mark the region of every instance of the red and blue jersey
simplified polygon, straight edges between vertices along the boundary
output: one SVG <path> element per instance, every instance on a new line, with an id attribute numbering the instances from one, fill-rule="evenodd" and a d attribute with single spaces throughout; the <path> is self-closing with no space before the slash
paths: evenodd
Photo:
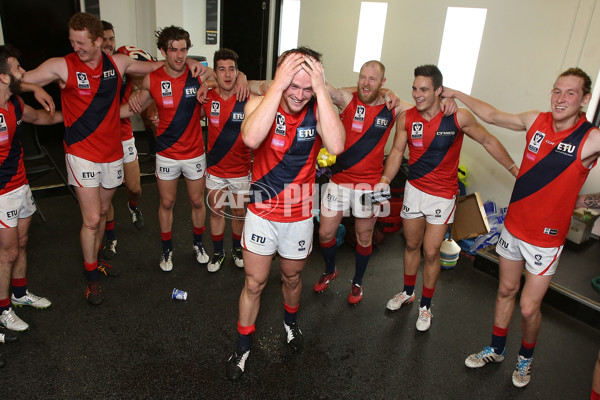
<path id="1" fill-rule="evenodd" d="M 91 68 L 81 61 L 76 53 L 70 53 L 65 58 L 68 70 L 68 76 L 65 87 L 61 89 L 61 100 L 65 129 L 64 144 L 65 152 L 92 162 L 105 163 L 116 161 L 123 157 L 120 129 L 119 107 L 120 101 L 118 94 L 121 88 L 121 76 L 111 57 L 103 53 L 101 61 L 95 68 Z"/>
<path id="2" fill-rule="evenodd" d="M 445 116 L 440 112 L 430 121 L 424 119 L 416 108 L 412 108 L 406 111 L 405 126 L 408 138 L 409 156 L 409 174 L 408 181 L 416 188 L 431 195 L 448 199 L 452 199 L 458 193 L 458 180 L 457 173 L 460 154 L 464 135 L 456 119 L 456 114 Z"/>
<path id="3" fill-rule="evenodd" d="M 312 217 L 312 212 L 316 166 L 316 159 L 322 144 L 321 138 L 317 132 L 316 101 L 312 99 L 301 112 L 293 115 L 285 112 L 280 105 L 273 124 L 268 135 L 261 144 L 254 152 L 254 158 L 252 170 L 252 186 L 250 202 L 248 209 L 258 216 L 276 222 L 292 222 L 304 220 Z"/>
<path id="4" fill-rule="evenodd" d="M 538 116 L 526 135 L 527 143 L 517 179 L 514 186 L 504 224 L 514 236 L 528 243 L 542 247 L 556 247 L 564 244 L 570 225 L 571 218 L 578 195 L 590 171 L 582 164 L 581 153 L 584 144 L 594 126 L 582 115 L 574 126 L 561 132 L 554 132 L 552 114 L 548 112 Z"/>
<path id="5" fill-rule="evenodd" d="M 122 105 L 128 103 L 132 90 L 132 84 L 130 80 L 125 74 L 122 80 L 122 84 L 120 92 L 120 104 Z M 121 137 L 121 141 L 129 140 L 133 138 L 133 134 L 131 120 L 128 118 L 120 119 Z"/>
<path id="6" fill-rule="evenodd" d="M 204 155 L 204 146 L 200 121 L 200 104 L 196 99 L 196 93 L 202 82 L 200 77 L 194 78 L 187 65 L 183 74 L 177 77 L 173 77 L 167 74 L 163 66 L 150 74 L 150 93 L 157 106 L 159 117 L 159 123 L 156 136 L 156 152 L 161 156 L 176 160 L 186 160 Z"/>
<path id="7" fill-rule="evenodd" d="M 251 149 L 244 144 L 240 133 L 241 125 L 244 119 L 244 110 L 247 100 L 237 101 L 234 95 L 224 101 L 214 89 L 208 92 L 208 101 L 203 106 L 208 122 L 208 150 L 206 154 L 207 170 L 210 174 L 223 178 L 232 178 L 249 176 L 251 166 Z"/>
<path id="8" fill-rule="evenodd" d="M 366 183 L 373 186 L 379 182 L 383 169 L 384 150 L 392 127 L 395 121 L 395 110 L 388 110 L 385 104 L 373 106 L 367 105 L 358 99 L 358 95 L 354 92 L 352 100 L 339 116 L 345 128 L 346 136 L 344 151 L 336 157 L 336 163 L 331 167 L 332 175 L 331 181 L 339 185 Z"/>
<path id="9" fill-rule="evenodd" d="M 0 108 L 0 196 L 8 193 L 26 184 L 27 180 L 23 160 L 23 153 L 21 139 L 21 121 L 24 107 L 21 99 L 14 95 L 9 98 L 7 110 Z"/>

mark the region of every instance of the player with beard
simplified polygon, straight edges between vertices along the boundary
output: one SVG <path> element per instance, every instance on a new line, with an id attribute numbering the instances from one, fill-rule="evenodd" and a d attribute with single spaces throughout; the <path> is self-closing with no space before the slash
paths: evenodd
<path id="1" fill-rule="evenodd" d="M 30 326 L 18 317 L 11 307 L 11 302 L 15 307 L 29 306 L 39 309 L 48 308 L 52 303 L 46 298 L 35 295 L 28 290 L 26 277 L 27 265 L 26 248 L 31 217 L 36 209 L 27 179 L 23 161 L 23 151 L 21 142 L 22 122 L 41 125 L 48 125 L 62 122 L 62 114 L 58 112 L 52 114 L 42 110 L 37 110 L 25 104 L 19 96 L 24 71 L 18 62 L 19 52 L 10 45 L 0 46 L 0 328 L 0 343 L 15 341 L 19 337 L 13 332 L 27 330 Z M 5 361 L 0 355 L 0 367 L 4 366 Z"/>
<path id="2" fill-rule="evenodd" d="M 502 144 L 481 125 L 468 110 L 462 108 L 452 115 L 444 116 L 441 111 L 442 74 L 436 65 L 425 65 L 415 68 L 412 95 L 417 107 L 404 112 L 398 117 L 393 147 L 386 161 L 381 183 L 388 183 L 398 172 L 408 142 L 409 151 L 409 174 L 405 188 L 402 213 L 404 234 L 406 241 L 404 255 L 404 289 L 387 302 L 387 308 L 392 311 L 399 309 L 402 305 L 411 303 L 415 298 L 414 287 L 421 259 L 421 246 L 425 260 L 423 271 L 423 288 L 416 328 L 420 331 L 428 331 L 432 321 L 431 302 L 440 272 L 440 248 L 449 223 L 453 222 L 458 186 L 457 172 L 463 137 L 463 133 L 482 145 L 491 156 L 516 177 L 518 169 Z"/>
<path id="3" fill-rule="evenodd" d="M 326 290 L 328 286 L 338 275 L 336 264 L 337 245 L 336 232 L 343 217 L 351 209 L 354 216 L 357 242 L 355 253 L 355 270 L 348 299 L 349 304 L 358 304 L 363 298 L 362 282 L 372 250 L 372 239 L 373 231 L 380 205 L 361 204 L 361 197 L 379 190 L 386 185 L 378 185 L 383 167 L 384 149 L 397 116 L 414 105 L 401 100 L 393 107 L 386 89 L 381 89 L 385 82 L 385 67 L 381 62 L 372 60 L 365 63 L 361 68 L 355 94 L 349 89 L 337 89 L 328 83 L 327 88 L 333 102 L 338 108 L 346 134 L 344 150 L 337 158 L 335 163 L 331 168 L 333 174 L 322 196 L 320 212 L 319 240 L 325 264 L 325 271 L 314 286 L 314 291 L 320 293 Z M 452 101 L 446 112 L 453 113 L 456 109 L 456 104 Z"/>
<path id="4" fill-rule="evenodd" d="M 150 63 L 137 61 L 123 54 L 108 55 L 102 52 L 103 28 L 101 21 L 90 13 L 76 13 L 69 19 L 69 39 L 74 51 L 64 57 L 56 57 L 49 59 L 33 70 L 27 72 L 24 77 L 25 81 L 43 86 L 56 81 L 61 89 L 61 99 L 65 125 L 64 143 L 69 184 L 74 186 L 83 219 L 80 238 L 87 281 L 84 297 L 90 304 L 97 305 L 102 304 L 103 296 L 99 283 L 98 252 L 104 233 L 107 212 L 116 189 L 122 183 L 123 173 L 122 163 L 123 155 L 119 118 L 119 98 L 122 76 L 126 74 L 145 75 L 163 66 L 163 62 Z M 114 268 L 101 263 L 102 271 L 111 277 L 119 273 Z M 185 60 L 197 72 L 202 70 L 200 64 L 193 60 Z"/>

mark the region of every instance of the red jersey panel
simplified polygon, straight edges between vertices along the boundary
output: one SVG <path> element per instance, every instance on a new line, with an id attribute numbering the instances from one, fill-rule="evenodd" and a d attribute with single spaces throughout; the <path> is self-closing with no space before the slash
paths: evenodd
<path id="1" fill-rule="evenodd" d="M 81 61 L 76 53 L 70 53 L 65 58 L 68 69 L 68 78 L 65 86 L 61 91 L 61 100 L 65 129 L 65 135 L 64 140 L 65 152 L 93 162 L 104 163 L 116 161 L 123 157 L 120 131 L 119 106 L 120 100 L 118 94 L 121 87 L 121 76 L 111 57 L 102 52 L 102 61 L 93 70 Z"/>
<path id="2" fill-rule="evenodd" d="M 208 92 L 208 101 L 202 105 L 208 120 L 208 149 L 206 157 L 207 165 L 207 171 L 212 175 L 223 178 L 232 178 L 249 176 L 251 167 L 251 149 L 244 144 L 240 133 L 241 125 L 244 119 L 244 110 L 247 100 L 239 101 L 233 96 L 224 101 L 214 89 Z"/>
<path id="3" fill-rule="evenodd" d="M 120 96 L 121 100 L 120 104 L 122 105 L 128 103 L 132 90 L 132 84 L 125 74 L 122 80 L 122 84 L 120 92 Z M 128 118 L 120 119 L 121 137 L 121 141 L 125 141 L 133 138 L 133 134 L 131 120 Z"/>
<path id="4" fill-rule="evenodd" d="M 157 154 L 174 160 L 185 160 L 195 158 L 204 154 L 204 146 L 200 120 L 200 104 L 196 99 L 196 93 L 202 82 L 199 77 L 193 78 L 190 69 L 186 66 L 185 73 L 175 78 L 168 75 L 163 66 L 150 74 L 150 93 L 157 106 L 159 117 L 159 125 L 157 129 L 156 146 Z"/>
<path id="5" fill-rule="evenodd" d="M 331 167 L 332 175 L 331 181 L 337 184 L 350 184 L 367 183 L 373 186 L 379 182 L 383 169 L 384 150 L 392 127 L 395 121 L 395 115 L 394 110 L 388 110 L 385 104 L 374 106 L 367 105 L 358 99 L 358 94 L 354 92 L 352 100 L 340 115 L 346 134 L 346 138 L 344 150 L 336 159 L 336 163 Z"/>
<path id="6" fill-rule="evenodd" d="M 559 132 L 554 132 L 552 113 L 541 113 L 528 131 L 526 137 L 528 145 L 525 150 L 520 169 L 512 194 L 505 221 L 505 225 L 515 237 L 533 245 L 543 247 L 556 247 L 564 244 L 569 229 L 572 213 L 579 193 L 589 173 L 590 169 L 584 167 L 581 158 L 581 151 L 584 143 L 593 127 L 583 115 L 572 128 Z"/>
<path id="7" fill-rule="evenodd" d="M 8 109 L 0 108 L 0 196 L 8 193 L 26 184 L 27 180 L 23 160 L 23 153 L 21 139 L 21 120 L 23 112 L 23 103 L 21 99 L 14 95 L 9 98 L 8 105 Z"/>
<path id="8" fill-rule="evenodd" d="M 440 111 L 430 122 L 423 118 L 415 107 L 406 111 L 405 128 L 408 135 L 409 159 L 409 182 L 415 187 L 424 192 L 434 196 L 450 199 L 458 193 L 458 180 L 457 173 L 460 154 L 464 135 L 456 119 L 456 114 L 445 116 Z"/>
<path id="9" fill-rule="evenodd" d="M 276 118 L 268 135 L 259 147 L 254 152 L 254 160 L 252 170 L 252 186 L 249 210 L 261 217 L 276 222 L 292 222 L 304 220 L 312 217 L 312 210 L 316 169 L 316 158 L 323 142 L 316 129 L 316 101 L 312 99 L 301 113 L 294 115 L 288 114 L 279 106 Z"/>

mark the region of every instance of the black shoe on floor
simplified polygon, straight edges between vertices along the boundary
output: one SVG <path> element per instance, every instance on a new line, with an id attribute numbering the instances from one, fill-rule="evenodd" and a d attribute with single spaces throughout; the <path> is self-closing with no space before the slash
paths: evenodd
<path id="1" fill-rule="evenodd" d="M 237 348 L 227 361 L 227 365 L 226 370 L 227 377 L 230 381 L 235 382 L 240 379 L 244 372 L 246 362 L 250 352 L 250 350 L 245 351 L 239 348 Z"/>
<path id="2" fill-rule="evenodd" d="M 19 336 L 17 332 L 6 329 L 4 327 L 0 327 L 0 343 L 8 343 L 15 342 L 19 340 Z"/>
<path id="3" fill-rule="evenodd" d="M 289 347 L 295 352 L 297 352 L 303 349 L 303 336 L 301 330 L 295 322 L 291 325 L 287 325 L 284 321 L 284 327 L 287 335 L 286 340 Z"/>

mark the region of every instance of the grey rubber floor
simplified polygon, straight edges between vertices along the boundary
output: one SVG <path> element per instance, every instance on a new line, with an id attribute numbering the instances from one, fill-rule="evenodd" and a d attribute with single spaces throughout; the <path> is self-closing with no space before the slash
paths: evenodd
<path id="1" fill-rule="evenodd" d="M 106 302 L 95 308 L 82 298 L 85 284 L 79 240 L 81 217 L 73 197 L 63 196 L 40 199 L 39 203 L 48 220 L 45 224 L 35 215 L 30 231 L 28 280 L 31 292 L 51 298 L 53 305 L 48 310 L 17 309 L 17 314 L 32 326 L 16 344 L 0 345 L 9 365 L 0 370 L 0 399 L 281 399 L 589 399 L 593 367 L 600 345 L 600 332 L 546 305 L 533 366 L 532 381 L 525 389 L 514 388 L 510 380 L 520 343 L 519 311 L 510 326 L 506 361 L 472 371 L 464 366 L 464 358 L 490 342 L 497 280 L 473 267 L 471 260 L 462 256 L 456 269 L 442 272 L 433 301 L 433 325 L 427 333 L 416 332 L 417 302 L 391 314 L 384 305 L 401 287 L 403 239 L 398 232 L 385 237 L 383 245 L 374 251 L 364 282 L 364 300 L 357 306 L 349 306 L 346 300 L 353 272 L 354 252 L 346 243 L 340 249 L 338 260 L 339 276 L 324 294 L 314 294 L 311 288 L 323 269 L 318 247 L 309 258 L 303 277 L 304 286 L 298 320 L 305 337 L 305 350 L 295 355 L 285 345 L 280 279 L 275 259 L 257 322 L 254 344 L 243 379 L 234 385 L 225 378 L 225 362 L 236 343 L 237 300 L 245 277 L 228 256 L 221 270 L 213 274 L 195 263 L 191 249 L 191 225 L 185 185 L 180 184 L 174 222 L 174 269 L 170 274 L 159 270 L 160 240 L 157 218 L 158 197 L 155 184 L 143 184 L 144 194 L 140 206 L 145 213 L 146 227 L 139 232 L 129 223 L 124 190 L 120 188 L 115 197 L 117 217 L 118 253 L 112 263 L 123 271 L 120 277 L 101 279 Z M 185 289 L 189 295 L 187 302 L 169 299 L 173 288 Z M 207 231 L 204 242 L 209 251 L 213 248 Z M 230 248 L 230 235 L 226 233 L 226 248 Z M 421 276 L 416 283 L 420 298 Z"/>

